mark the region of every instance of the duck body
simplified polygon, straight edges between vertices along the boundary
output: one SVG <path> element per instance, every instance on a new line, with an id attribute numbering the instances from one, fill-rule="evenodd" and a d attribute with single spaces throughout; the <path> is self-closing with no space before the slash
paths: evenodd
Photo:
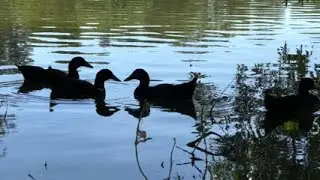
<path id="1" fill-rule="evenodd" d="M 196 77 L 191 80 L 191 81 L 184 83 L 174 85 L 172 84 L 161 84 L 154 86 L 149 86 L 150 80 L 148 73 L 145 70 L 141 69 L 136 69 L 131 75 L 124 80 L 125 81 L 129 81 L 133 79 L 136 79 L 140 81 L 139 86 L 135 89 L 134 93 L 134 97 L 137 99 L 141 99 L 145 98 L 150 99 L 156 99 L 177 100 L 192 99 L 193 94 L 197 83 L 196 84 L 197 79 Z"/>
<path id="2" fill-rule="evenodd" d="M 271 96 L 267 89 L 265 92 L 264 103 L 267 111 L 266 114 L 266 119 L 271 120 L 275 122 L 279 125 L 286 121 L 290 120 L 294 120 L 299 122 L 300 129 L 310 129 L 311 123 L 313 119 L 313 114 L 317 109 L 317 105 L 319 105 L 319 99 L 315 96 L 309 93 L 309 90 L 314 89 L 314 83 L 312 79 L 308 78 L 303 78 L 300 82 L 299 86 L 299 90 L 297 95 L 292 95 L 280 97 Z"/>
<path id="3" fill-rule="evenodd" d="M 318 103 L 318 98 L 310 94 L 311 95 L 306 95 L 302 96 L 296 95 L 287 96 L 279 98 L 272 97 L 270 94 L 265 97 L 265 101 L 267 105 L 265 106 L 268 112 L 279 112 L 280 116 L 283 116 L 283 118 L 288 119 L 292 119 L 296 117 L 304 111 L 305 112 L 307 111 L 314 112 L 315 110 L 316 103 Z"/>
<path id="4" fill-rule="evenodd" d="M 86 67 L 93 68 L 84 58 L 80 57 L 75 57 L 69 62 L 68 69 L 68 73 L 65 72 L 58 69 L 53 69 L 50 65 L 48 69 L 47 69 L 37 66 L 24 65 L 22 66 L 16 65 L 19 70 L 22 74 L 25 80 L 28 81 L 43 83 L 48 83 L 49 75 L 48 73 L 54 73 L 52 74 L 59 76 L 57 77 L 67 76 L 72 78 L 79 79 L 79 74 L 77 70 L 78 68 L 83 66 Z"/>
<path id="5" fill-rule="evenodd" d="M 98 98 L 98 95 L 103 94 L 105 93 L 104 89 L 99 90 L 94 87 L 94 85 L 89 82 L 82 80 L 77 80 L 69 78 L 61 81 L 58 83 L 64 83 L 63 87 L 55 83 L 54 82 L 51 88 L 52 91 L 50 97 L 53 99 L 61 98 L 66 99 L 77 99 Z M 100 97 L 103 98 L 105 97 Z"/>
<path id="6" fill-rule="evenodd" d="M 50 78 L 52 83 L 51 90 L 52 90 L 51 95 L 51 99 L 63 98 L 68 99 L 90 99 L 88 98 L 103 100 L 105 99 L 105 93 L 104 82 L 107 80 L 112 79 L 116 81 L 120 81 L 110 70 L 106 69 L 103 69 L 98 72 L 96 76 L 95 82 L 96 83 L 92 84 L 91 83 L 86 81 L 68 77 L 61 78 L 61 77 L 58 78 L 54 75 Z"/>
<path id="7" fill-rule="evenodd" d="M 154 99 L 160 98 L 171 99 L 190 99 L 192 98 L 196 83 L 196 78 L 193 79 L 193 80 L 187 83 L 179 84 L 175 85 L 171 84 L 160 84 L 155 86 L 147 87 L 140 85 L 136 88 L 134 92 L 134 96 L 137 98 L 144 98 L 142 97 Z"/>

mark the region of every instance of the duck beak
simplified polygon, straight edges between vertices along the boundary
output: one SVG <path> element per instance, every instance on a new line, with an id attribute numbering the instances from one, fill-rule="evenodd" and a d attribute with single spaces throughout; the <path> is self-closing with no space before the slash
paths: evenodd
<path id="1" fill-rule="evenodd" d="M 84 67 L 93 68 L 93 66 L 87 62 L 83 65 Z"/>
<path id="2" fill-rule="evenodd" d="M 115 75 L 112 75 L 111 79 L 115 81 L 121 82 L 120 78 L 119 80 Z"/>
<path id="3" fill-rule="evenodd" d="M 132 74 L 123 81 L 129 81 L 133 79 L 135 79 L 134 75 Z"/>

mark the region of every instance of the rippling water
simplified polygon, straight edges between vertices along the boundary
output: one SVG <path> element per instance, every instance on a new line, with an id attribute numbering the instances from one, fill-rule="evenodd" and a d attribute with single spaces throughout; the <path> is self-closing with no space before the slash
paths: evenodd
<path id="1" fill-rule="evenodd" d="M 211 0 L 206 1 L 186 0 L 169 1 L 117 0 L 58 0 L 54 1 L 36 0 L 5 1 L 0 4 L 0 80 L 1 97 L 0 154 L 0 173 L 3 179 L 136 179 L 163 179 L 167 178 L 202 179 L 209 179 L 210 172 L 223 179 L 240 179 L 252 177 L 266 179 L 273 177 L 282 177 L 266 170 L 257 175 L 255 169 L 260 173 L 259 166 L 251 167 L 250 163 L 269 161 L 269 156 L 256 149 L 245 151 L 246 157 L 240 156 L 243 146 L 251 147 L 256 141 L 254 132 L 244 135 L 247 131 L 238 131 L 248 138 L 246 142 L 236 140 L 237 144 L 226 144 L 235 147 L 237 151 L 225 155 L 213 156 L 198 149 L 194 153 L 186 144 L 200 137 L 195 132 L 200 132 L 201 109 L 205 106 L 210 109 L 210 100 L 223 92 L 229 97 L 225 104 L 215 107 L 220 118 L 228 115 L 232 117 L 234 105 L 232 98 L 237 87 L 234 81 L 241 70 L 238 65 L 243 64 L 251 68 L 258 63 L 277 63 L 279 59 L 278 48 L 286 43 L 292 53 L 303 44 L 303 48 L 312 52 L 309 64 L 319 63 L 320 25 L 320 9 L 318 4 L 308 3 L 303 6 L 293 3 L 286 8 L 279 1 Z M 67 70 L 67 63 L 73 56 L 82 56 L 93 65 L 94 69 L 80 68 L 80 78 L 93 82 L 96 72 L 103 68 L 109 68 L 123 81 L 135 68 L 142 67 L 148 71 L 152 80 L 151 84 L 168 83 L 177 83 L 190 79 L 189 72 L 199 72 L 204 75 L 196 93 L 196 101 L 197 121 L 188 113 L 156 106 L 151 107 L 150 114 L 140 121 L 133 115 L 140 107 L 133 97 L 133 92 L 138 82 L 106 82 L 108 106 L 119 108 L 111 113 L 97 109 L 93 101 L 89 100 L 74 101 L 58 100 L 57 105 L 50 108 L 50 89 L 44 89 L 28 93 L 17 93 L 24 80 L 14 64 L 30 64 Z M 209 127 L 211 131 L 237 140 L 237 130 L 232 128 L 237 123 L 231 122 Z M 300 142 L 297 147 L 284 147 L 277 144 L 275 149 L 281 149 L 282 153 L 298 152 L 297 160 L 301 159 L 308 143 Z M 296 167 L 296 174 L 305 173 L 308 165 L 301 163 L 282 166 L 289 171 L 287 178 L 294 174 L 288 169 Z M 266 168 L 278 167 L 278 161 L 272 161 L 266 164 L 260 165 Z M 176 143 L 172 156 L 172 171 L 170 176 L 170 158 L 174 139 Z M 136 135 L 147 141 L 135 145 Z M 223 147 L 211 143 L 211 150 L 217 148 L 223 151 Z M 269 147 L 271 143 L 257 145 L 262 149 Z M 251 153 L 262 155 L 257 158 L 249 158 Z M 203 147 L 210 145 L 210 138 L 206 142 L 202 142 Z M 254 115 L 247 121 L 254 121 Z M 232 153 L 236 159 L 230 159 Z"/>

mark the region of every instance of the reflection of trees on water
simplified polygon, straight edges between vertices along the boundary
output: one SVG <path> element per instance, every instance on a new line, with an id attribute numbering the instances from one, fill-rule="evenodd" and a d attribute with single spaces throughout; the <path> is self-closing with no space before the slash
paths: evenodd
<path id="1" fill-rule="evenodd" d="M 77 47 L 82 46 L 80 42 L 68 41 L 70 40 L 86 38 L 93 39 L 99 37 L 100 41 L 99 45 L 103 47 L 110 46 L 120 46 L 120 44 L 114 42 L 126 42 L 126 45 L 121 44 L 123 47 L 138 43 L 167 43 L 177 46 L 182 46 L 209 47 L 207 43 L 214 44 L 218 41 L 229 41 L 225 38 L 236 36 L 236 33 L 229 33 L 229 31 L 237 30 L 239 20 L 248 24 L 242 25 L 241 31 L 245 32 L 250 30 L 249 21 L 246 20 L 251 12 L 250 7 L 255 5 L 245 0 L 235 1 L 215 1 L 179 0 L 174 2 L 168 1 L 129 1 L 123 0 L 101 1 L 78 0 L 60 1 L 62 0 L 48 2 L 44 0 L 37 1 L 31 0 L 27 2 L 6 2 L 0 7 L 1 13 L 0 17 L 5 20 L 0 22 L 0 27 L 5 27 L 0 30 L 0 63 L 5 64 L 24 64 L 30 61 L 29 56 L 32 50 L 30 47 L 56 46 L 61 47 Z M 94 35 L 83 35 L 82 32 L 92 32 L 81 27 L 94 28 L 94 32 L 107 32 L 106 34 Z M 150 32 L 145 35 L 151 39 L 145 39 L 137 38 L 133 31 L 139 31 Z M 44 34 L 30 34 L 30 32 L 34 33 L 41 32 L 56 32 L 58 33 L 48 35 Z M 145 25 L 147 26 L 128 27 L 120 27 L 127 24 L 136 25 Z M 240 14 L 244 16 L 235 16 L 231 18 L 232 21 L 224 21 L 230 19 L 229 14 Z M 258 8 L 262 10 L 269 8 L 265 3 Z M 204 42 L 200 45 L 190 44 L 192 42 Z M 273 11 L 274 16 L 276 12 L 280 16 L 282 11 Z M 57 40 L 47 40 L 47 37 L 59 39 Z M 133 45 L 140 47 L 151 47 L 143 45 Z M 117 36 L 124 36 L 128 38 L 117 38 Z M 56 51 L 56 53 L 61 53 L 64 51 Z M 27 41 L 32 44 L 27 45 Z M 66 50 L 66 53 L 72 53 Z M 245 8 L 237 8 L 240 6 Z"/>
<path id="2" fill-rule="evenodd" d="M 275 94 L 284 95 L 296 93 L 297 85 L 299 79 L 308 75 L 319 77 L 318 65 L 314 65 L 315 69 L 310 68 L 310 59 L 312 52 L 303 50 L 302 46 L 298 48 L 294 54 L 290 54 L 286 44 L 278 49 L 279 57 L 278 63 L 272 64 L 257 64 L 250 68 L 244 65 L 238 66 L 233 86 L 233 95 L 226 96 L 217 93 L 214 86 L 206 86 L 200 84 L 199 88 L 195 94 L 195 98 L 198 102 L 197 111 L 201 112 L 195 124 L 195 139 L 186 145 L 190 148 L 176 147 L 190 155 L 190 161 L 178 165 L 190 165 L 196 169 L 199 175 L 195 175 L 196 179 L 208 179 L 212 178 L 225 179 L 295 179 L 298 177 L 301 179 L 315 179 L 319 172 L 318 150 L 320 147 L 319 128 L 319 119 L 315 119 L 313 128 L 308 135 L 300 134 L 298 130 L 293 130 L 283 125 L 279 126 L 271 133 L 266 136 L 264 126 L 264 118 L 265 112 L 263 102 L 263 91 L 268 88 L 272 88 Z M 201 96 L 206 90 L 210 90 L 207 96 Z M 210 108 L 214 104 L 212 113 L 210 118 Z M 203 100 L 199 99 L 200 96 L 205 97 Z"/>
<path id="3" fill-rule="evenodd" d="M 225 124 L 226 134 L 221 137 L 213 138 L 211 144 L 213 152 L 223 154 L 223 158 L 219 161 L 212 164 L 212 172 L 219 177 L 226 177 L 240 179 L 246 179 L 250 177 L 254 179 L 290 179 L 298 177 L 302 179 L 309 178 L 313 179 L 320 173 L 318 169 L 319 165 L 317 159 L 317 150 L 319 147 L 319 142 L 318 133 L 311 129 L 311 134 L 307 136 L 295 135 L 288 133 L 280 127 L 267 136 L 265 136 L 263 125 L 264 118 L 263 101 L 263 91 L 268 88 L 273 87 L 274 91 L 279 94 L 288 94 L 295 93 L 297 86 L 297 81 L 301 78 L 318 72 L 309 73 L 309 58 L 312 53 L 307 51 L 303 51 L 302 47 L 298 48 L 295 54 L 290 54 L 286 44 L 278 50 L 280 57 L 278 63 L 274 64 L 257 64 L 250 69 L 244 65 L 239 65 L 237 69 L 236 79 L 234 87 L 235 96 L 233 106 L 234 112 L 227 118 L 227 124 L 232 127 L 233 133 L 229 132 Z M 316 124 L 320 122 L 315 121 Z"/>
<path id="4" fill-rule="evenodd" d="M 10 1 L 2 2 L 1 8 L 0 35 L 0 65 L 19 64 L 23 64 L 29 61 L 30 49 L 27 41 L 29 33 L 26 27 L 22 25 L 18 21 L 15 15 L 16 12 L 12 9 L 13 5 L 9 5 Z M 2 137 L 9 133 L 9 130 L 15 128 L 15 115 L 10 113 L 10 104 L 7 100 L 7 96 L 4 95 L 0 95 L 0 141 L 2 141 Z M 6 69 L 4 68 L 0 70 L 0 75 L 5 74 L 12 74 L 17 72 L 17 69 L 14 68 L 10 69 Z M 6 148 L 0 143 L 0 158 L 6 156 Z M 5 87 L 5 83 L 1 85 Z"/>
<path id="5" fill-rule="evenodd" d="M 3 136 L 8 133 L 8 129 L 14 129 L 15 127 L 15 123 L 13 122 L 15 119 L 15 115 L 10 113 L 8 101 L 6 96 L 2 95 L 0 95 L 0 137 Z"/>
<path id="6" fill-rule="evenodd" d="M 227 39 L 221 39 L 219 37 L 226 38 L 237 35 L 234 33 L 229 33 L 229 31 L 237 30 L 239 21 L 246 23 L 242 25 L 241 31 L 245 32 L 250 30 L 250 21 L 247 21 L 252 10 L 251 6 L 256 6 L 257 3 L 244 0 L 236 1 L 215 1 L 179 0 L 174 2 L 168 1 L 129 1 L 123 0 L 101 1 L 77 0 L 48 2 L 44 0 L 37 1 L 31 0 L 27 2 L 17 2 L 13 3 L 8 1 L 2 3 L 0 17 L 5 20 L 0 22 L 0 43 L 0 64 L 11 64 L 16 63 L 21 64 L 30 61 L 29 56 L 31 51 L 30 47 L 42 47 L 42 43 L 62 46 L 79 47 L 81 43 L 67 40 L 74 39 L 81 39 L 81 32 L 87 32 L 89 30 L 83 30 L 81 26 L 95 27 L 95 32 L 105 32 L 112 31 L 113 35 L 108 34 L 99 36 L 101 46 L 120 45 L 111 43 L 109 37 L 113 36 L 113 41 L 135 43 L 135 42 L 152 43 L 171 43 L 160 39 L 173 40 L 172 45 L 179 46 L 199 46 L 189 42 L 205 42 L 199 47 L 207 47 L 206 42 L 216 43 L 218 37 L 221 41 L 227 41 Z M 156 39 L 144 40 L 135 37 L 136 35 L 129 32 L 142 31 L 152 33 L 144 35 Z M 59 34 L 44 35 L 40 34 L 34 35 L 38 38 L 28 38 L 31 32 L 45 32 L 65 33 L 63 35 Z M 259 11 L 264 11 L 270 8 L 268 2 L 259 3 Z M 147 26 L 129 27 L 120 27 L 127 24 L 138 25 L 143 24 Z M 272 16 L 281 16 L 282 11 L 272 11 Z M 46 40 L 48 36 L 59 39 L 58 41 Z M 126 36 L 126 39 L 117 38 L 117 36 Z M 229 17 L 229 15 L 237 15 L 242 14 L 242 16 Z M 27 41 L 34 44 L 28 46 Z M 90 38 L 90 34 L 84 38 Z M 97 34 L 91 37 L 96 38 Z M 227 19 L 232 21 L 225 21 Z"/>
<path id="7" fill-rule="evenodd" d="M 20 63 L 18 64 L 24 63 L 29 60 L 30 49 L 28 46 L 27 41 L 27 37 L 28 35 L 25 29 L 19 25 L 15 24 L 6 24 L 5 26 L 4 24 L 5 30 L 1 30 L 2 35 L 0 37 L 0 65 L 5 65 L 9 64 Z"/>
<path id="8" fill-rule="evenodd" d="M 27 28 L 21 25 L 15 15 L 16 12 L 13 10 L 9 4 L 10 2 L 2 2 L 4 3 L 8 3 L 8 5 L 2 4 L 1 9 L 1 17 L 2 21 L 0 21 L 0 28 L 1 26 L 0 35 L 0 65 L 4 65 L 17 63 L 20 64 L 30 60 L 29 58 L 30 50 L 28 46 L 27 41 L 29 33 L 27 30 Z"/>
<path id="9" fill-rule="evenodd" d="M 237 30 L 239 20 L 247 24 L 242 25 L 242 32 L 250 30 L 249 21 L 245 21 L 249 16 L 251 3 L 245 0 L 235 1 L 201 1 L 193 0 L 161 1 L 157 0 L 149 1 L 131 1 L 121 0 L 103 1 L 75 0 L 63 1 L 61 0 L 48 2 L 44 0 L 31 0 L 27 2 L 17 2 L 13 3 L 7 2 L 0 7 L 1 13 L 0 18 L 6 20 L 1 22 L 1 27 L 6 27 L 0 33 L 5 33 L 0 37 L 8 39 L 12 42 L 10 46 L 19 53 L 9 53 L 6 58 L 0 59 L 12 59 L 11 56 L 16 55 L 14 62 L 22 62 L 28 55 L 26 45 L 26 38 L 29 32 L 51 32 L 64 33 L 63 35 L 57 34 L 46 35 L 36 34 L 34 38 L 29 38 L 28 41 L 33 43 L 33 47 L 42 47 L 42 43 L 63 46 L 77 47 L 82 45 L 78 42 L 68 41 L 71 39 L 81 39 L 82 32 L 91 32 L 92 30 L 83 30 L 84 25 L 88 28 L 95 28 L 94 32 L 108 32 L 115 33 L 114 35 L 107 34 L 99 36 L 101 46 L 118 45 L 109 43 L 109 37 L 113 36 L 113 41 L 135 43 L 135 42 L 152 43 L 169 43 L 176 46 L 193 46 L 208 47 L 207 42 L 215 43 L 218 40 L 213 38 L 219 38 L 218 41 L 229 41 L 226 39 L 221 39 L 218 37 L 227 38 L 237 35 L 233 33 L 227 31 Z M 137 35 L 130 32 L 141 31 L 148 32 L 145 36 L 155 39 L 144 40 L 134 37 Z M 47 37 L 52 37 L 60 40 L 67 39 L 63 41 L 55 41 L 44 39 Z M 262 11 L 269 8 L 267 5 L 258 6 Z M 231 18 L 228 16 L 236 14 L 240 14 L 244 16 L 233 16 L 230 21 L 224 21 Z M 96 38 L 98 35 L 85 35 L 85 38 Z M 205 42 L 200 45 L 191 44 L 188 42 Z M 281 15 L 282 11 L 272 11 L 273 15 L 277 14 Z M 120 38 L 116 36 L 126 36 L 126 39 Z M 128 24 L 133 26 L 120 27 Z M 141 26 L 134 27 L 134 25 L 147 25 Z M 245 8 L 237 8 L 240 6 Z M 212 30 L 217 32 L 209 32 Z M 169 39 L 174 41 L 166 41 Z"/>
<path id="10" fill-rule="evenodd" d="M 30 61 L 29 57 L 30 51 L 30 47 L 28 47 L 27 41 L 28 35 L 25 29 L 19 25 L 15 24 L 5 24 L 4 26 L 0 25 L 1 27 L 5 27 L 5 29 L 0 31 L 1 34 L 0 39 L 0 65 L 16 64 L 26 63 L 26 61 Z M 7 69 L 6 72 L 8 71 Z"/>
<path id="11" fill-rule="evenodd" d="M 8 130 L 12 129 L 15 129 L 16 126 L 14 121 L 15 119 L 15 115 L 10 113 L 8 109 L 9 104 L 8 106 L 7 102 L 4 97 L 0 97 L 0 110 L 1 108 L 0 115 L 0 158 L 3 157 L 5 157 L 7 153 L 7 151 L 6 147 L 3 147 L 1 142 L 3 137 L 11 131 Z"/>
<path id="12" fill-rule="evenodd" d="M 309 2 L 315 3 L 315 0 L 297 0 L 295 1 L 294 2 L 294 3 L 298 3 L 302 5 L 302 6 L 306 3 L 311 3 Z M 285 4 L 285 6 L 288 6 L 288 3 L 291 1 L 289 0 L 283 0 L 285 1 L 281 2 Z"/>

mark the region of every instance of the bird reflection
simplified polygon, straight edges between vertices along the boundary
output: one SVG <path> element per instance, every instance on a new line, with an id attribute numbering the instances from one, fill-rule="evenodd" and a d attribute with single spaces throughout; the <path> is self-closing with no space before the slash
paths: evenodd
<path id="1" fill-rule="evenodd" d="M 111 106 L 107 105 L 104 101 L 96 101 L 96 110 L 97 114 L 101 115 L 102 116 L 107 117 L 111 116 L 120 110 L 121 109 L 115 106 Z"/>
<path id="2" fill-rule="evenodd" d="M 19 88 L 18 93 L 28 93 L 33 91 L 42 90 L 43 88 L 47 88 L 48 86 L 47 84 L 43 83 L 28 81 L 25 80 L 21 86 Z"/>
<path id="3" fill-rule="evenodd" d="M 191 117 L 196 120 L 197 118 L 197 117 L 194 104 L 191 98 L 186 100 L 174 101 L 169 101 L 157 100 L 149 101 L 156 107 L 158 107 L 163 109 L 163 111 L 170 112 L 177 112 L 184 115 Z"/>
<path id="4" fill-rule="evenodd" d="M 117 112 L 120 111 L 120 108 L 116 107 L 118 106 L 113 106 L 109 105 L 102 100 L 96 101 L 95 100 L 96 113 L 101 116 L 108 117 L 112 116 L 113 115 Z M 56 99 L 51 99 L 50 102 L 49 107 L 50 105 L 50 110 L 51 112 L 55 110 L 52 108 L 58 104 L 56 100 L 55 102 Z"/>
<path id="5" fill-rule="evenodd" d="M 146 117 L 150 115 L 150 105 L 148 106 L 144 106 L 145 103 L 149 103 L 154 107 L 162 109 L 162 111 L 169 112 L 177 112 L 181 114 L 189 116 L 195 119 L 197 118 L 196 114 L 195 107 L 192 100 L 187 100 L 173 101 L 154 99 L 140 99 L 138 100 L 139 104 L 139 108 L 135 108 L 125 107 L 125 111 L 126 111 L 131 115 L 137 119 Z"/>
<path id="6" fill-rule="evenodd" d="M 139 101 L 139 108 L 135 109 L 133 108 L 125 107 L 125 111 L 129 112 L 127 113 L 138 119 L 143 118 L 149 116 L 150 112 L 150 106 L 147 100 L 143 100 Z"/>
<path id="7" fill-rule="evenodd" d="M 265 90 L 265 97 L 264 101 L 267 111 L 265 115 L 265 120 L 264 127 L 265 125 L 266 134 L 270 133 L 274 129 L 278 126 L 286 122 L 291 121 L 298 123 L 299 129 L 303 131 L 308 131 L 312 128 L 314 117 L 314 112 L 318 110 L 319 104 L 319 98 L 309 92 L 311 89 L 315 89 L 314 81 L 310 78 L 302 78 L 299 83 L 298 94 L 296 95 L 290 95 L 281 97 L 277 97 L 270 95 L 271 89 Z"/>
<path id="8" fill-rule="evenodd" d="M 298 114 L 297 112 L 285 113 L 281 111 L 267 111 L 265 114 L 264 124 L 263 124 L 265 131 L 266 135 L 273 131 L 275 129 L 279 126 L 283 125 L 286 123 L 295 125 L 296 124 L 298 125 L 298 130 L 302 132 L 307 132 L 311 130 L 313 126 L 313 123 L 316 117 L 312 108 L 303 108 L 298 111 Z M 292 130 L 297 129 L 297 128 L 287 127 L 284 128 L 288 130 Z"/>
<path id="9" fill-rule="evenodd" d="M 296 116 L 292 119 L 285 119 L 283 118 L 283 114 L 275 112 L 271 112 L 267 111 L 265 114 L 264 125 L 265 133 L 268 134 L 278 127 L 279 126 L 280 126 L 287 122 L 293 122 L 290 124 L 298 124 L 299 130 L 302 132 L 307 132 L 311 130 L 312 129 L 314 120 L 317 117 L 311 112 L 313 111 L 306 111 L 299 114 L 299 116 Z"/>

